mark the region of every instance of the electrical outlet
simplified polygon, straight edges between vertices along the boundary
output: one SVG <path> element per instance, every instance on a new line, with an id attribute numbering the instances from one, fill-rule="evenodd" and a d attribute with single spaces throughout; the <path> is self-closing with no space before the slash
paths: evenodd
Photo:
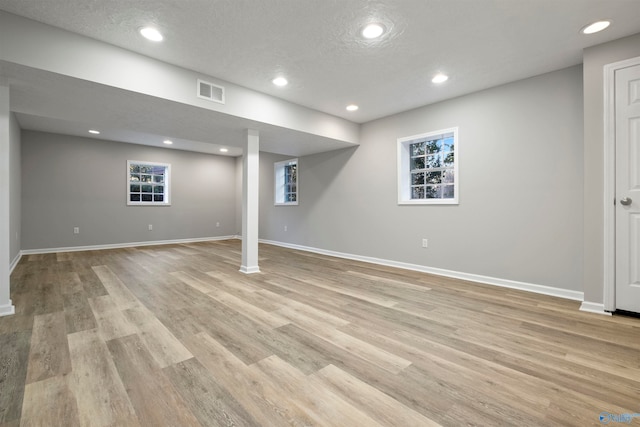
<path id="1" fill-rule="evenodd" d="M 148 225 L 148 230 L 151 231 L 153 230 L 153 225 L 151 224 Z"/>
<path id="2" fill-rule="evenodd" d="M 422 240 L 422 246 L 423 248 L 427 248 L 428 246 L 428 239 L 424 238 Z"/>
<path id="3" fill-rule="evenodd" d="M 80 230 L 79 231 L 79 227 L 74 227 L 73 229 L 73 233 L 75 234 L 79 234 Z"/>
<path id="4" fill-rule="evenodd" d="M 285 233 L 288 229 L 288 228 L 285 224 L 284 229 Z"/>
<path id="5" fill-rule="evenodd" d="M 219 227 L 220 226 L 220 222 L 216 222 L 216 227 Z"/>

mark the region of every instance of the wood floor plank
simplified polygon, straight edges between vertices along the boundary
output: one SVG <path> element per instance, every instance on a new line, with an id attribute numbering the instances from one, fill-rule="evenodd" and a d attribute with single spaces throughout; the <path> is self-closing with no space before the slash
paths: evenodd
<path id="1" fill-rule="evenodd" d="M 370 414 L 383 425 L 396 425 L 420 427 L 440 427 L 438 423 L 407 407 L 363 381 L 341 370 L 333 365 L 328 365 L 310 377 L 311 381 L 318 381 L 332 389 L 346 400 Z"/>
<path id="2" fill-rule="evenodd" d="M 0 317 L 0 335 L 9 334 L 15 332 L 24 331 L 28 331 L 32 330 L 34 317 L 35 316 L 26 314 L 16 313 L 15 315 L 9 316 Z"/>
<path id="3" fill-rule="evenodd" d="M 158 367 L 142 341 L 136 334 L 126 337 L 113 339 L 106 343 L 113 358 L 114 363 L 141 425 L 146 426 L 174 425 L 179 426 L 201 426 L 182 398 L 175 390 L 162 371 Z"/>
<path id="4" fill-rule="evenodd" d="M 217 271 L 209 271 L 205 273 L 211 277 L 221 282 L 225 286 L 247 291 L 256 291 L 261 289 L 260 287 L 253 284 L 250 281 L 238 276 L 235 274 L 230 274 Z"/>
<path id="5" fill-rule="evenodd" d="M 286 307 L 287 310 L 302 314 L 324 324 L 339 327 L 347 324 L 350 322 L 343 318 L 330 314 L 329 312 L 318 309 L 310 305 L 301 303 L 297 301 L 285 298 L 265 289 L 255 292 L 266 297 L 273 301 L 278 301 L 279 308 L 278 309 Z"/>
<path id="6" fill-rule="evenodd" d="M 339 347 L 350 351 L 362 358 L 393 373 L 398 373 L 411 364 L 411 362 L 407 360 L 395 355 L 333 328 L 325 326 L 324 324 L 313 319 L 295 312 L 286 307 L 278 310 L 278 313 L 303 329 Z"/>
<path id="7" fill-rule="evenodd" d="M 96 329 L 69 334 L 68 338 L 73 370 L 69 380 L 69 384 L 77 400 L 80 425 L 85 426 L 135 426 L 139 425 L 134 411 L 122 381 L 117 371 L 108 348 Z"/>
<path id="8" fill-rule="evenodd" d="M 271 349 L 256 338 L 256 331 L 270 331 L 274 328 L 264 326 L 216 301 L 212 300 L 210 305 L 194 307 L 189 312 L 197 318 L 199 332 L 205 332 L 217 341 L 221 343 L 235 356 L 247 364 L 253 363 L 272 354 Z"/>
<path id="9" fill-rule="evenodd" d="M 26 383 L 28 384 L 48 378 L 66 374 L 71 371 L 71 364 L 68 347 L 65 316 L 64 312 L 53 313 L 35 316 L 31 340 L 31 349 L 29 355 L 27 377 Z"/>
<path id="10" fill-rule="evenodd" d="M 370 292 L 357 291 L 347 286 L 339 286 L 316 279 L 312 278 L 303 279 L 304 281 L 314 286 L 320 287 L 341 294 L 346 295 L 365 301 L 385 307 L 392 307 L 397 304 L 397 301 L 390 299 L 379 297 Z"/>
<path id="11" fill-rule="evenodd" d="M 186 345 L 198 359 L 252 416 L 266 425 L 273 426 L 298 425 L 314 425 L 313 420 L 291 401 L 291 397 L 282 394 L 260 374 L 251 370 L 224 347 L 205 333 L 200 333 L 186 340 Z"/>
<path id="12" fill-rule="evenodd" d="M 0 335 L 0 423 L 7 423 L 15 420 L 19 420 L 21 416 L 27 371 L 31 337 L 31 331 L 19 331 Z"/>
<path id="13" fill-rule="evenodd" d="M 18 314 L 0 319 L 0 427 L 24 425 L 56 425 L 61 418 L 82 426 L 228 425 L 269 426 L 314 425 L 457 426 L 570 426 L 601 425 L 598 416 L 603 410 L 614 414 L 637 413 L 640 388 L 640 319 L 616 315 L 608 317 L 580 312 L 578 302 L 439 276 L 260 244 L 261 274 L 245 275 L 237 272 L 241 256 L 240 241 L 232 240 L 172 245 L 24 256 L 11 274 L 11 294 Z"/>
<path id="14" fill-rule="evenodd" d="M 130 308 L 123 313 L 131 325 L 137 328 L 139 335 L 146 345 L 148 350 L 159 367 L 163 368 L 194 357 L 184 346 L 148 309 L 142 307 Z"/>
<path id="15" fill-rule="evenodd" d="M 174 277 L 195 289 L 205 294 L 211 291 L 215 291 L 217 288 L 213 285 L 197 278 L 185 272 L 181 271 L 169 273 Z"/>
<path id="16" fill-rule="evenodd" d="M 248 368 L 254 370 L 259 370 L 266 381 L 271 381 L 284 396 L 296 396 L 294 404 L 314 420 L 314 424 L 339 427 L 344 426 L 361 426 L 382 427 L 382 425 L 360 410 L 352 405 L 330 389 L 314 381 L 308 381 L 302 373 L 275 356 L 271 356 L 256 363 Z"/>
<path id="17" fill-rule="evenodd" d="M 81 287 L 79 292 L 65 293 L 63 295 L 63 303 L 67 334 L 85 330 L 97 328 L 97 324 L 86 294 Z"/>
<path id="18" fill-rule="evenodd" d="M 250 318 L 257 323 L 269 328 L 277 328 L 290 322 L 287 319 L 279 315 L 278 312 L 272 313 L 263 310 L 238 298 L 232 294 L 219 290 L 215 290 L 207 293 L 207 295 L 219 302 Z"/>
<path id="19" fill-rule="evenodd" d="M 61 291 L 63 294 L 71 294 L 83 292 L 84 288 L 81 280 L 77 272 L 71 271 L 61 271 L 58 276 L 58 279 L 60 283 Z M 70 265 L 69 268 L 73 268 Z"/>
<path id="20" fill-rule="evenodd" d="M 247 427 L 260 425 L 229 392 L 216 381 L 215 374 L 209 371 L 194 357 L 178 364 L 166 367 L 164 371 L 176 390 L 183 396 L 187 405 L 203 426 L 228 426 Z"/>
<path id="21" fill-rule="evenodd" d="M 89 302 L 97 323 L 99 332 L 105 342 L 112 339 L 130 335 L 137 333 L 137 328 L 128 321 L 121 310 L 118 308 L 111 295 L 106 295 L 94 298 L 89 298 Z"/>
<path id="22" fill-rule="evenodd" d="M 135 296 L 119 278 L 106 266 L 94 266 L 93 269 L 96 274 L 111 297 L 117 308 L 121 310 L 138 306 L 139 304 L 137 299 Z"/>
<path id="23" fill-rule="evenodd" d="M 52 377 L 39 381 L 31 383 L 26 386 L 21 420 L 21 426 L 26 427 L 36 426 L 65 427 L 69 427 L 80 426 L 77 404 L 74 396 L 67 383 L 67 377 L 61 375 Z"/>

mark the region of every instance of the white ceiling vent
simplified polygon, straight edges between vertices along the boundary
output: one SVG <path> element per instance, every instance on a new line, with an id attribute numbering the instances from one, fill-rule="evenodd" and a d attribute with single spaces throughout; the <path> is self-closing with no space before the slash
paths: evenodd
<path id="1" fill-rule="evenodd" d="M 216 85 L 212 83 L 198 79 L 197 82 L 197 96 L 207 100 L 224 104 L 225 102 L 225 91 L 224 87 Z"/>

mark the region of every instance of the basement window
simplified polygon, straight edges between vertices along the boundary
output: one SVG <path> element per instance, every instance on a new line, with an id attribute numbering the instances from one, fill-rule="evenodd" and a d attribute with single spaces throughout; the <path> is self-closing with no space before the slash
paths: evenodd
<path id="1" fill-rule="evenodd" d="M 170 164 L 128 160 L 127 163 L 127 205 L 170 206 Z"/>
<path id="2" fill-rule="evenodd" d="M 459 149 L 458 140 L 458 128 L 451 128 L 397 139 L 398 183 L 398 204 L 458 204 L 459 187 L 458 170 Z"/>
<path id="3" fill-rule="evenodd" d="M 275 205 L 298 205 L 298 159 L 292 159 L 274 163 L 275 181 Z"/>

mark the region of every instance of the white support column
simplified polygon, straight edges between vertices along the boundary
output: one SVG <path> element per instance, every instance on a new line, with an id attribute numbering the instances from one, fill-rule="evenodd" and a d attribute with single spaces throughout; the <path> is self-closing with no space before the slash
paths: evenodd
<path id="1" fill-rule="evenodd" d="M 256 130 L 247 129 L 247 139 L 244 145 L 243 160 L 243 194 L 242 217 L 242 263 L 240 271 L 247 274 L 259 272 L 258 259 L 259 192 L 259 132 Z"/>
<path id="2" fill-rule="evenodd" d="M 10 107 L 9 88 L 5 86 L 0 86 L 0 316 L 10 315 L 15 313 L 15 309 L 10 298 L 10 207 L 10 166 Z"/>

